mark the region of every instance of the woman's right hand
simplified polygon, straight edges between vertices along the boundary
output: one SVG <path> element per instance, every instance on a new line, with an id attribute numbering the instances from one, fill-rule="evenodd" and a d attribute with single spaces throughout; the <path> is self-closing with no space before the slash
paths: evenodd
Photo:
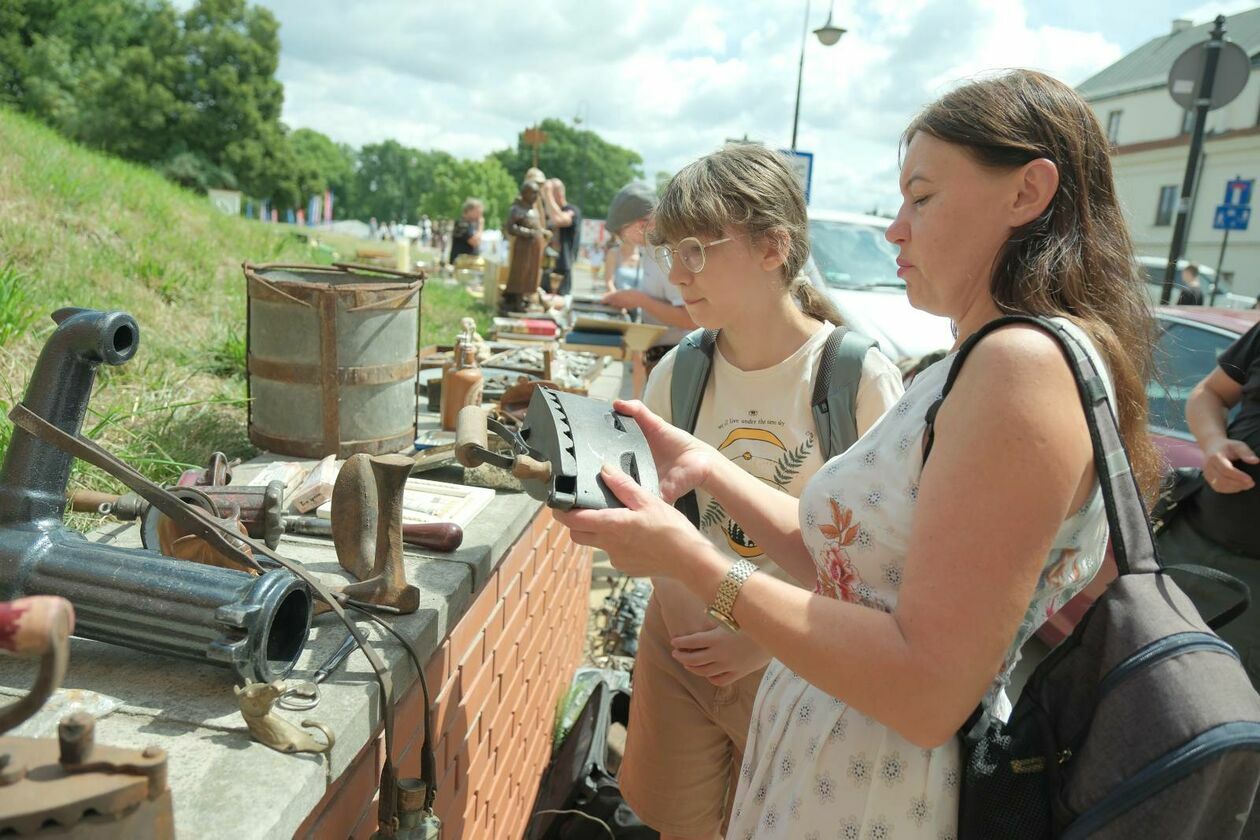
<path id="1" fill-rule="evenodd" d="M 614 409 L 619 413 L 632 417 L 641 429 L 649 445 L 655 462 L 661 496 L 670 505 L 687 493 L 703 485 L 708 479 L 720 455 L 714 448 L 660 418 L 638 400 L 624 401 L 614 401 Z"/>

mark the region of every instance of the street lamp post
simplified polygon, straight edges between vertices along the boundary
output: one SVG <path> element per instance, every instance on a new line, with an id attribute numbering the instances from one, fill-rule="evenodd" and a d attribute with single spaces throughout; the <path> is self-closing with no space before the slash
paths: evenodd
<path id="1" fill-rule="evenodd" d="M 802 42 L 798 67 L 798 81 L 795 104 L 791 143 L 791 150 L 796 151 L 798 132 L 805 52 L 809 30 L 809 15 L 810 1 L 806 0 L 805 23 L 803 29 Z M 834 0 L 832 0 L 826 24 L 813 32 L 823 46 L 831 46 L 837 43 L 846 30 L 840 27 L 834 26 L 832 22 L 832 14 L 834 6 Z"/>

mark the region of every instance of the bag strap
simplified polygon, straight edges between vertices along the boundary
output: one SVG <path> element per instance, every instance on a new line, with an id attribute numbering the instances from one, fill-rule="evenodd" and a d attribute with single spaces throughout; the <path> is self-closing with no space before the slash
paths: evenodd
<path id="1" fill-rule="evenodd" d="M 670 386 L 672 424 L 693 434 L 700 406 L 711 370 L 718 330 L 697 329 L 685 336 L 677 348 Z M 695 492 L 691 491 L 678 499 L 674 506 L 683 513 L 695 527 L 699 527 L 699 514 L 698 499 Z"/>
<path id="2" fill-rule="evenodd" d="M 828 337 L 824 346 L 811 402 L 811 407 L 824 461 L 828 461 L 846 450 L 857 440 L 856 405 L 865 356 L 874 345 L 873 341 L 843 326 L 836 326 Z"/>
<path id="3" fill-rule="evenodd" d="M 1060 325 L 1040 317 L 1013 315 L 989 321 L 965 341 L 956 354 L 939 399 L 928 409 L 924 459 L 926 463 L 934 438 L 934 422 L 940 406 L 952 388 L 967 357 L 980 340 L 997 329 L 1019 323 L 1035 326 L 1055 340 L 1063 351 L 1073 375 L 1084 410 L 1095 461 L 1095 467 L 1104 501 L 1115 561 L 1119 574 L 1158 573 L 1160 569 L 1151 528 L 1110 403 L 1104 382 L 1091 358 L 1073 335 Z"/>

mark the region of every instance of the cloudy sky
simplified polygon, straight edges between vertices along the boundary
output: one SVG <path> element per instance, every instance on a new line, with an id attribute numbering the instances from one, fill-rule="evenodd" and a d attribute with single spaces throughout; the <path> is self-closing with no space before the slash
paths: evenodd
<path id="1" fill-rule="evenodd" d="M 584 126 L 643 155 L 647 176 L 676 169 L 721 145 L 726 138 L 747 136 L 781 148 L 789 146 L 805 0 L 541 0 L 537 2 L 400 0 L 253 0 L 273 10 L 281 24 L 282 52 L 279 75 L 285 86 L 284 120 L 292 127 L 311 127 L 356 146 L 392 137 L 405 144 L 475 158 L 513 143 L 518 131 L 544 117 L 581 118 Z M 833 23 L 849 30 L 836 46 L 823 48 L 811 34 L 807 45 L 798 148 L 815 153 L 812 207 L 862 210 L 895 208 L 897 138 L 914 112 L 959 79 L 988 69 L 1015 66 L 1036 67 L 1075 85 L 1143 43 L 1168 32 L 1176 16 L 1200 22 L 1258 5 L 1256 0 L 977 0 L 834 0 Z M 828 0 L 811 0 L 808 26 L 818 28 L 828 16 Z"/>

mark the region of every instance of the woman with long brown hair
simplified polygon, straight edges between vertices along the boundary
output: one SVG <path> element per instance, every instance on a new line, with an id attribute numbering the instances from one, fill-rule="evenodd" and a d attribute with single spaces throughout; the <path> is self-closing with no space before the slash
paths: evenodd
<path id="1" fill-rule="evenodd" d="M 988 715 L 1004 716 L 1010 708 L 1003 691 L 1025 639 L 1090 580 L 1103 560 L 1108 531 L 1087 426 L 1069 367 L 1054 340 L 1032 326 L 1012 325 L 993 332 L 977 345 L 936 415 L 931 460 L 924 463 L 925 416 L 941 392 L 953 354 L 917 376 L 899 403 L 855 445 L 818 472 L 797 501 L 765 491 L 702 444 L 672 428 L 638 404 L 624 404 L 651 440 L 666 498 L 702 486 L 782 565 L 809 563 L 817 576 L 812 594 L 720 556 L 675 511 L 612 468 L 603 475 L 627 508 L 558 514 L 578 542 L 600 546 L 628 574 L 673 577 L 773 655 L 757 696 L 729 837 L 931 838 L 954 836 L 960 773 L 957 731 L 979 703 Z M 1159 463 L 1145 435 L 1145 380 L 1151 356 L 1151 326 L 1109 166 L 1109 146 L 1090 108 L 1071 88 L 1043 74 L 1023 70 L 968 83 L 927 107 L 907 128 L 900 185 L 904 203 L 889 231 L 912 305 L 955 321 L 960 343 L 1005 313 L 1055 318 L 1081 342 L 1107 380 L 1136 475 L 1149 492 Z"/>

